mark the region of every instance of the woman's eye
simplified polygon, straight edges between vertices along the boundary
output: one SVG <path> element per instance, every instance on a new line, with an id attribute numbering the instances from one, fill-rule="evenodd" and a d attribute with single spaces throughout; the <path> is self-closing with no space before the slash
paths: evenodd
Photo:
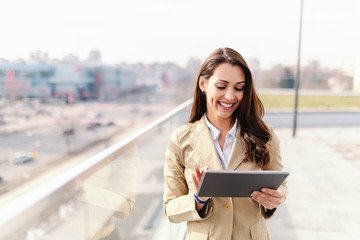
<path id="1" fill-rule="evenodd" d="M 218 86 L 217 84 L 217 88 L 220 89 L 225 89 L 227 87 L 223 86 Z"/>
<path id="2" fill-rule="evenodd" d="M 245 89 L 243 88 L 235 88 L 236 91 L 243 91 Z"/>

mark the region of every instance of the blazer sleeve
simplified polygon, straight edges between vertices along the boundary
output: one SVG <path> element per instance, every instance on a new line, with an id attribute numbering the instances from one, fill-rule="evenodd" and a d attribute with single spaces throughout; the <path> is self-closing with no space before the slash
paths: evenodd
<path id="1" fill-rule="evenodd" d="M 275 130 L 271 127 L 270 126 L 271 133 L 271 137 L 270 141 L 268 145 L 270 157 L 270 159 L 269 163 L 264 166 L 263 165 L 263 170 L 272 170 L 283 171 L 284 169 L 284 165 L 283 167 L 282 160 L 280 150 L 280 142 L 279 138 L 274 131 Z M 287 182 L 286 179 L 278 189 L 279 190 L 284 194 L 284 200 L 285 202 L 288 193 L 288 189 L 286 184 Z M 262 206 L 262 214 L 266 219 L 271 217 L 277 209 L 269 210 L 265 210 Z"/>
<path id="2" fill-rule="evenodd" d="M 164 191 L 164 206 L 165 214 L 171 222 L 176 223 L 187 221 L 199 221 L 208 218 L 212 208 L 212 201 L 205 205 L 200 214 L 195 210 L 195 204 L 194 193 L 189 192 L 189 190 L 185 176 L 185 162 L 184 157 L 182 154 L 181 146 L 179 141 L 177 132 L 175 131 L 172 135 L 165 154 L 164 177 L 165 182 Z"/>

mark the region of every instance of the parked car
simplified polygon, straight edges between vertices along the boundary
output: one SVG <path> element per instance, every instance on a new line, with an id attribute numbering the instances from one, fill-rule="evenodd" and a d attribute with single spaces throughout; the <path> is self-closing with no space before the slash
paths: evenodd
<path id="1" fill-rule="evenodd" d="M 86 129 L 88 130 L 92 130 L 99 127 L 111 127 L 115 126 L 115 122 L 111 120 L 91 120 L 86 123 Z"/>
<path id="2" fill-rule="evenodd" d="M 18 152 L 14 154 L 11 160 L 13 164 L 17 164 L 16 165 L 27 163 L 33 161 L 35 158 L 33 153 L 29 152 Z"/>

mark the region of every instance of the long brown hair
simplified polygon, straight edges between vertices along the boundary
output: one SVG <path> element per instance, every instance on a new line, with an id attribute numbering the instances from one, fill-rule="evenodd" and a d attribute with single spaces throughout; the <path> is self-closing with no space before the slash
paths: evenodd
<path id="1" fill-rule="evenodd" d="M 243 57 L 236 51 L 230 48 L 218 48 L 208 56 L 201 67 L 198 74 L 195 88 L 193 105 L 189 121 L 191 123 L 200 120 L 203 115 L 206 111 L 206 96 L 202 94 L 199 84 L 200 76 L 207 80 L 213 75 L 216 67 L 222 63 L 229 63 L 241 67 L 245 75 L 245 85 L 243 98 L 239 106 L 233 113 L 233 120 L 238 119 L 241 127 L 241 136 L 245 142 L 246 150 L 246 156 L 244 160 L 251 161 L 255 161 L 259 166 L 263 166 L 269 162 L 269 151 L 266 144 L 271 138 L 271 133 L 262 119 L 264 115 L 264 108 L 259 98 L 256 93 L 251 73 L 249 68 Z"/>

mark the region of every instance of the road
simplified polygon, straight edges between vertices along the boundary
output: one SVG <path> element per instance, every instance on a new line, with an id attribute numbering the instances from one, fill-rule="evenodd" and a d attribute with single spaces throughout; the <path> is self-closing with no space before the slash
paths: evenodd
<path id="1" fill-rule="evenodd" d="M 132 129 L 136 129 L 141 127 L 170 110 L 174 105 L 167 93 L 162 95 L 148 96 L 136 96 L 125 99 L 120 103 L 79 103 L 73 106 L 66 106 L 64 110 L 56 115 L 56 116 L 45 121 L 43 126 L 33 127 L 23 131 L 13 131 L 0 135 L 0 144 L 2 153 L 0 156 L 0 175 L 3 179 L 3 183 L 0 183 L 0 194 L 10 187 L 5 185 L 15 186 L 36 175 L 60 161 L 64 161 L 93 150 L 95 145 L 102 150 L 119 140 L 124 132 L 128 132 Z M 20 165 L 14 165 L 11 161 L 12 155 L 18 151 L 36 152 L 36 157 L 35 161 Z M 87 125 L 93 121 L 102 122 L 113 122 L 115 126 L 102 126 L 89 129 Z M 74 134 L 67 136 L 63 135 L 64 131 L 69 129 L 74 129 Z M 30 120 L 35 121 L 38 115 L 33 113 Z M 95 113 L 101 114 L 97 117 L 89 116 Z M 168 103 L 165 106 L 160 103 Z"/>
<path id="2" fill-rule="evenodd" d="M 360 112 L 327 112 L 321 111 L 323 112 L 298 112 L 297 125 L 299 127 L 320 127 L 343 126 L 360 126 Z M 274 127 L 292 127 L 294 119 L 294 114 L 290 112 L 286 112 L 280 113 L 271 112 L 264 115 L 264 121 Z"/>

